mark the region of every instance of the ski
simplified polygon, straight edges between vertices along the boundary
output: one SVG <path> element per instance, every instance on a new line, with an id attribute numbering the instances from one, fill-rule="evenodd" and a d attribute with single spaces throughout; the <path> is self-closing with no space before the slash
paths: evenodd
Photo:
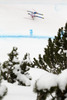
<path id="1" fill-rule="evenodd" d="M 34 12 L 32 11 L 28 11 L 26 12 L 30 12 L 34 14 L 42 15 L 42 16 L 44 15 L 35 11 Z"/>
<path id="2" fill-rule="evenodd" d="M 34 16 L 36 17 L 44 19 L 44 17 L 38 16 Z"/>

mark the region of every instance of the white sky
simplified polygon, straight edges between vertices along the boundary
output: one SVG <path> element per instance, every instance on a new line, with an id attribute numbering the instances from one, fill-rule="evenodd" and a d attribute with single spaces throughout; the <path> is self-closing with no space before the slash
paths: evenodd
<path id="1" fill-rule="evenodd" d="M 20 34 L 23 35 L 29 35 L 30 33 L 30 29 L 33 29 L 33 35 L 41 35 L 54 36 L 56 35 L 59 28 L 64 26 L 67 21 L 67 0 L 0 0 L 0 35 L 8 35 L 6 34 L 11 35 L 11 34 L 13 35 L 17 35 L 15 34 L 20 35 Z M 12 49 L 13 46 L 15 46 L 19 47 L 19 52 L 23 52 L 22 53 L 20 56 L 26 53 L 27 52 L 31 53 L 31 56 L 35 56 L 36 54 L 36 57 L 39 53 L 43 53 L 43 49 L 47 43 L 47 41 L 45 40 L 25 39 L 1 39 L 0 37 L 0 61 L 2 61 L 7 58 L 7 53 L 9 53 Z M 33 12 L 33 8 L 34 9 L 39 12 L 44 14 L 44 19 L 41 19 L 35 18 L 35 20 L 24 19 L 27 18 L 32 18 L 27 14 L 27 10 L 32 10 Z"/>

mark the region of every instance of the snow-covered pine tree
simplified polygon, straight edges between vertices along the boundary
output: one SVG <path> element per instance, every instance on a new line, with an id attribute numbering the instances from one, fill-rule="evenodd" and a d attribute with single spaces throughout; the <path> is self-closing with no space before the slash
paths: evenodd
<path id="1" fill-rule="evenodd" d="M 28 53 L 27 52 L 24 56 L 23 61 L 22 59 L 20 66 L 22 75 L 23 74 L 24 74 L 29 70 L 32 63 L 30 59 L 30 54 Z"/>
<path id="2" fill-rule="evenodd" d="M 52 42 L 51 38 L 48 39 L 48 44 L 46 48 L 44 48 L 44 54 L 42 58 L 40 53 L 38 59 L 38 61 L 35 57 L 33 62 L 34 64 L 34 66 L 36 66 L 50 72 L 56 71 L 54 70 L 55 68 L 55 51 L 53 41 Z"/>
<path id="3" fill-rule="evenodd" d="M 1 62 L 0 65 L 0 86 L 1 84 L 1 78 L 2 80 L 1 73 Z"/>
<path id="4" fill-rule="evenodd" d="M 7 90 L 8 90 L 6 86 L 2 85 L 1 86 L 2 80 L 1 67 L 2 67 L 0 62 L 0 100 L 2 100 L 5 95 L 7 94 Z"/>
<path id="5" fill-rule="evenodd" d="M 7 79 L 7 81 L 12 83 L 15 82 L 15 78 L 17 77 L 13 71 L 14 69 L 14 65 L 18 65 L 19 63 L 18 56 L 17 58 L 18 54 L 17 51 L 17 47 L 13 47 L 12 51 L 7 55 L 9 56 L 8 60 L 3 63 L 3 73 L 4 79 Z"/>
<path id="6" fill-rule="evenodd" d="M 34 59 L 33 62 L 33 66 L 35 67 L 36 66 L 38 68 L 42 69 L 47 70 L 46 67 L 47 69 L 47 64 L 46 64 L 41 56 L 41 54 L 39 54 L 38 59 L 38 61 L 36 58 L 32 58 Z"/>
<path id="7" fill-rule="evenodd" d="M 27 52 L 24 56 L 24 57 L 20 64 L 20 68 L 21 72 L 20 70 L 21 74 L 18 74 L 18 75 L 17 79 L 20 85 L 28 86 L 32 85 L 30 83 L 31 78 L 32 79 L 29 73 L 28 72 L 30 69 L 31 63 L 32 65 L 30 58 L 30 54 L 28 53 Z"/>
<path id="8" fill-rule="evenodd" d="M 28 72 L 27 71 L 29 70 L 29 66 L 31 66 L 30 55 L 31 54 L 26 54 L 24 57 L 22 62 L 20 63 L 18 59 L 18 57 L 17 48 L 15 47 L 14 46 L 12 50 L 8 55 L 9 57 L 7 61 L 4 62 L 2 66 L 3 66 L 2 70 L 2 74 L 5 80 L 6 80 L 11 83 L 13 83 L 17 81 L 17 82 L 19 85 L 30 86 L 31 84 L 30 80 L 32 79 Z"/>
<path id="9" fill-rule="evenodd" d="M 67 100 L 67 80 L 66 82 L 67 76 L 67 69 L 64 70 L 58 75 L 53 74 L 48 72 L 43 74 L 40 78 L 36 80 L 34 87 L 34 92 L 37 92 L 37 100 Z"/>
<path id="10" fill-rule="evenodd" d="M 66 52 L 65 54 L 64 50 L 67 50 L 67 24 L 66 22 L 64 29 L 62 26 L 58 31 L 57 36 L 55 36 L 53 40 L 50 38 L 48 40 L 48 44 L 46 48 L 44 48 L 44 54 L 42 58 L 39 53 L 39 56 L 38 61 L 35 57 L 33 63 L 34 61 L 34 67 L 36 65 L 38 67 L 46 70 L 47 71 L 57 74 L 58 74 L 63 70 L 67 68 L 67 61 Z"/>
<path id="11" fill-rule="evenodd" d="M 1 62 L 0 65 L 0 85 L 1 87 L 1 82 L 2 78 L 1 73 Z"/>
<path id="12" fill-rule="evenodd" d="M 60 75 L 57 75 L 57 79 L 54 79 L 54 82 L 56 84 L 53 84 L 53 80 L 52 79 L 54 78 L 50 78 L 50 76 L 53 74 L 49 75 L 48 73 L 49 76 L 47 80 L 46 81 L 48 80 L 48 82 L 46 82 L 44 81 L 44 85 L 43 82 L 44 79 L 45 80 L 45 78 L 44 76 L 37 80 L 35 84 L 35 89 L 34 89 L 37 93 L 37 100 L 67 100 L 67 80 L 66 82 L 67 76 L 67 24 L 66 22 L 64 29 L 62 26 L 58 31 L 58 33 L 53 40 L 53 42 L 50 38 L 48 41 L 48 42 L 47 48 L 45 48 L 44 54 L 42 59 L 40 59 L 45 61 L 48 66 L 47 65 L 47 70 L 49 67 L 49 70 L 48 71 L 52 73 L 58 74 Z M 39 62 L 39 60 L 36 60 L 36 64 L 40 63 Z M 48 88 L 50 85 L 52 81 L 52 86 L 49 88 Z M 62 74 L 59 74 L 60 72 Z M 40 80 L 41 78 L 41 82 Z M 50 79 L 50 83 L 49 81 Z M 45 85 L 45 89 L 44 87 Z M 49 85 L 46 85 L 47 84 Z M 41 86 L 42 85 L 44 86 Z"/>
<path id="13" fill-rule="evenodd" d="M 53 42 L 54 44 L 55 52 L 55 56 L 56 64 L 58 65 L 57 69 L 58 73 L 67 68 L 66 61 L 67 57 L 66 56 L 66 52 L 65 54 L 64 50 L 67 50 L 67 44 L 66 46 L 67 42 L 67 22 L 64 28 L 62 27 L 60 28 L 57 36 L 56 35 Z"/>
<path id="14" fill-rule="evenodd" d="M 67 94 L 66 96 L 67 91 L 67 87 L 66 85 L 65 90 L 62 91 L 59 87 L 58 85 L 56 86 L 50 88 L 50 89 L 36 90 L 37 94 L 37 99 L 35 100 L 67 100 Z"/>
<path id="15" fill-rule="evenodd" d="M 7 80 L 7 76 L 8 70 L 8 61 L 5 61 L 4 63 L 3 61 L 2 68 L 3 66 L 2 71 L 2 75 L 5 80 Z"/>
<path id="16" fill-rule="evenodd" d="M 45 61 L 48 67 L 49 65 L 50 73 L 52 68 L 52 71 L 55 67 L 55 54 L 53 41 L 52 41 L 50 37 L 48 40 L 48 43 L 47 48 L 44 49 L 44 53 L 43 57 L 44 63 Z M 46 67 L 46 69 L 47 69 L 47 68 Z M 48 71 L 49 71 L 49 70 L 48 69 Z"/>
<path id="17" fill-rule="evenodd" d="M 65 28 L 63 32 L 64 33 L 62 39 L 62 45 L 65 58 L 64 61 L 64 65 L 66 69 L 67 67 L 67 22 L 65 25 Z"/>

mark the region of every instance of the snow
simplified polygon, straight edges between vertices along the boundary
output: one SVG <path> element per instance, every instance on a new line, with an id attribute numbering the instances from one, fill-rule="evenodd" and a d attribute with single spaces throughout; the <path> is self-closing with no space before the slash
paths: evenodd
<path id="1" fill-rule="evenodd" d="M 4 85 L 0 85 L 0 96 L 2 97 L 7 90 L 6 86 Z"/>
<path id="2" fill-rule="evenodd" d="M 4 72 L 9 71 L 5 68 L 2 68 L 3 73 Z"/>
<path id="3" fill-rule="evenodd" d="M 19 49 L 17 50 L 19 54 L 19 58 L 22 62 L 22 60 L 24 56 L 24 54 L 28 53 L 26 52 L 30 53 L 31 62 L 33 59 L 33 57 L 37 56 L 35 57 L 38 58 L 38 54 L 41 54 L 39 53 L 43 54 L 44 47 L 46 47 L 47 43 L 47 39 L 43 40 L 45 39 L 29 39 L 31 38 L 27 39 L 25 39 L 19 38 L 21 39 L 17 39 L 11 38 L 13 39 L 0 39 L 1 50 L 0 51 L 0 61 L 3 62 L 7 60 L 8 58 L 7 54 L 11 51 L 14 46 L 15 46 Z M 39 49 L 38 50 L 38 48 L 39 48 Z"/>
<path id="4" fill-rule="evenodd" d="M 16 75 L 20 74 L 21 72 L 20 66 L 18 65 L 14 65 L 14 67 L 13 71 L 15 74 Z"/>
<path id="5" fill-rule="evenodd" d="M 27 86 L 30 86 L 31 84 L 30 80 L 24 75 L 23 74 L 19 74 L 18 73 L 17 80 L 21 82 Z"/>
<path id="6" fill-rule="evenodd" d="M 13 63 L 9 61 L 9 65 L 12 65 Z"/>
<path id="7" fill-rule="evenodd" d="M 62 49 L 59 49 L 58 54 L 60 54 L 61 50 Z"/>
<path id="8" fill-rule="evenodd" d="M 29 53 L 25 53 L 27 54 L 26 59 L 23 59 L 21 62 L 22 65 L 24 62 L 30 63 L 28 64 L 31 64 L 30 55 Z"/>
<path id="9" fill-rule="evenodd" d="M 32 80 L 32 78 L 28 72 L 25 72 L 24 75 L 30 80 Z"/>
<path id="10" fill-rule="evenodd" d="M 66 58 L 67 56 L 67 50 L 63 50 L 64 53 L 66 53 Z"/>
<path id="11" fill-rule="evenodd" d="M 19 62 L 17 57 L 14 57 L 13 60 L 13 62 Z"/>
<path id="12" fill-rule="evenodd" d="M 31 82 L 32 86 L 34 86 L 35 82 L 42 74 L 47 73 L 47 72 L 41 69 L 35 68 L 31 68 L 29 71 L 30 76 L 32 77 L 32 81 Z"/>
<path id="13" fill-rule="evenodd" d="M 49 89 L 48 90 L 53 86 L 53 87 L 56 86 L 57 86 L 57 81 L 56 83 L 57 75 L 54 75 L 50 73 L 45 73 L 47 74 L 43 74 L 36 82 L 37 88 L 39 90 Z"/>
<path id="14" fill-rule="evenodd" d="M 63 71 L 62 72 L 61 74 L 57 75 L 50 73 L 44 73 L 40 78 L 36 80 L 36 84 L 37 90 L 41 90 L 48 89 L 49 91 L 50 88 L 58 85 L 62 92 L 64 90 L 67 84 L 67 69 Z"/>
<path id="15" fill-rule="evenodd" d="M 23 83 L 24 85 L 29 86 L 31 85 L 31 83 L 29 79 L 31 79 L 30 75 L 26 74 L 27 75 L 21 74 L 21 72 L 20 65 L 14 65 L 14 67 L 13 74 L 14 72 L 16 76 L 17 74 L 17 79 L 18 81 Z"/>
<path id="16" fill-rule="evenodd" d="M 59 86 L 62 91 L 64 90 L 67 84 L 67 69 L 63 71 L 62 72 L 59 76 L 58 74 L 58 84 Z"/>
<path id="17" fill-rule="evenodd" d="M 33 92 L 31 87 L 17 86 L 16 84 L 12 84 L 5 82 L 3 82 L 4 85 L 5 83 L 8 88 L 8 92 L 7 95 L 2 99 L 5 100 L 23 100 L 21 99 L 26 100 L 34 100 L 32 99 L 36 100 L 36 94 L 34 93 Z"/>

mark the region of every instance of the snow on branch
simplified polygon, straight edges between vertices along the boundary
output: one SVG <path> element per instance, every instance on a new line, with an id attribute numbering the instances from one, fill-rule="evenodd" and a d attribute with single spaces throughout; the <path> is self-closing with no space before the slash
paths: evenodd
<path id="1" fill-rule="evenodd" d="M 67 69 L 63 71 L 62 72 L 62 73 L 58 75 L 57 75 L 50 73 L 45 74 L 47 73 L 45 73 L 37 80 L 35 84 L 36 84 L 36 87 L 38 91 L 48 89 L 49 91 L 50 88 L 58 85 L 61 90 L 61 91 L 65 90 L 65 88 L 67 84 Z"/>

